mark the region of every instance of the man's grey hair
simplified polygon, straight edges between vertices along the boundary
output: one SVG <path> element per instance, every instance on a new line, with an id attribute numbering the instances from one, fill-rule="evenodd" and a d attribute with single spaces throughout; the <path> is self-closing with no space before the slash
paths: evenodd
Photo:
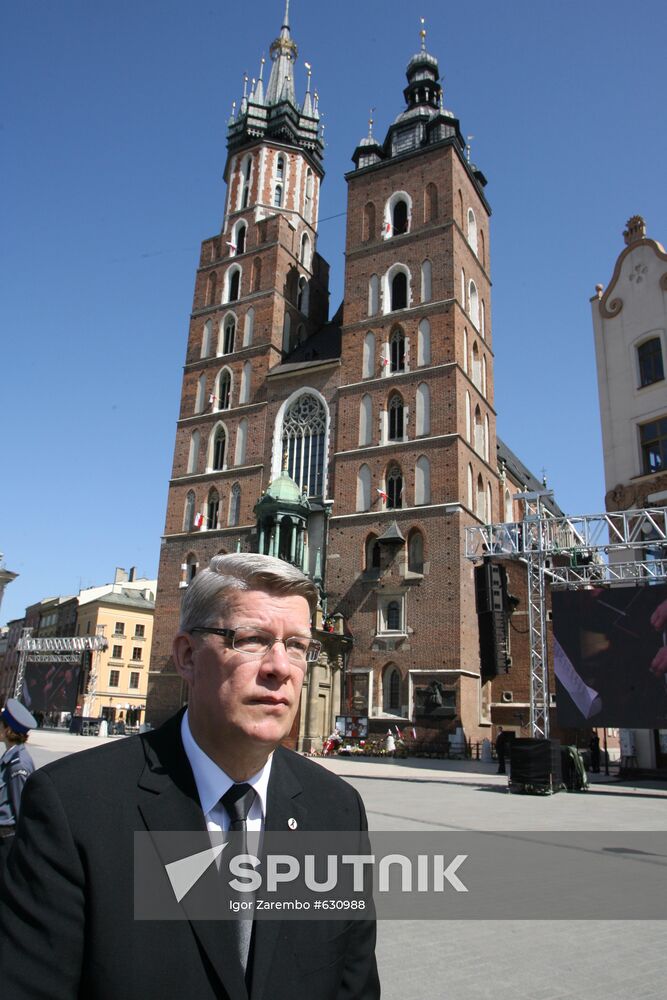
<path id="1" fill-rule="evenodd" d="M 305 598 L 313 615 L 317 607 L 319 595 L 317 586 L 297 568 L 275 557 L 252 553 L 237 553 L 226 555 L 219 555 L 212 558 L 208 568 L 197 574 L 186 590 L 181 605 L 180 630 L 186 632 L 195 627 L 215 626 L 226 616 L 230 596 L 240 591 L 257 590 L 280 596 L 301 596 Z"/>

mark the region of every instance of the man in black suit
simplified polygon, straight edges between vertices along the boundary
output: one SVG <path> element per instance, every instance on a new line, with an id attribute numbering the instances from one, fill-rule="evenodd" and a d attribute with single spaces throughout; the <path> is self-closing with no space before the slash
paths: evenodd
<path id="1" fill-rule="evenodd" d="M 238 923 L 222 920 L 135 920 L 133 912 L 133 848 L 135 831 L 224 831 L 240 828 L 234 800 L 246 803 L 240 825 L 249 831 L 365 831 L 365 811 L 357 792 L 332 774 L 280 746 L 295 718 L 308 661 L 319 653 L 311 638 L 310 620 L 318 599 L 315 585 L 291 565 L 263 555 L 218 556 L 189 586 L 183 602 L 180 628 L 173 645 L 174 664 L 189 687 L 188 708 L 154 732 L 62 759 L 36 772 L 26 786 L 20 821 L 0 896 L 0 984 L 11 1000 L 113 1000 L 162 1000 L 184 994 L 200 1000 L 376 1000 L 381 996 L 375 958 L 374 922 L 254 921 L 239 938 Z"/>

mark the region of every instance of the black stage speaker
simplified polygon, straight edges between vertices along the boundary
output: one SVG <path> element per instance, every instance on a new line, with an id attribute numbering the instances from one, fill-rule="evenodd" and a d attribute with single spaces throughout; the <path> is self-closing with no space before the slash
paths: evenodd
<path id="1" fill-rule="evenodd" d="M 511 783 L 516 784 L 525 784 L 545 787 L 550 786 L 555 790 L 560 786 L 562 779 L 560 741 L 556 740 L 525 738 L 517 738 L 510 743 Z"/>
<path id="2" fill-rule="evenodd" d="M 482 565 L 475 567 L 476 608 L 478 617 L 481 673 L 485 681 L 509 670 L 507 623 L 507 584 L 506 571 L 502 565 L 486 559 Z"/>

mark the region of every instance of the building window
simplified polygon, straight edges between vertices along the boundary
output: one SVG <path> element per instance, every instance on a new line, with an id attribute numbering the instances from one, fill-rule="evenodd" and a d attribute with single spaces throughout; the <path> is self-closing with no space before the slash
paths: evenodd
<path id="1" fill-rule="evenodd" d="M 372 332 L 368 332 L 364 340 L 362 363 L 362 378 L 373 377 L 375 364 L 375 337 Z"/>
<path id="2" fill-rule="evenodd" d="M 250 398 L 251 376 L 252 372 L 251 365 L 251 361 L 245 362 L 242 370 L 240 386 L 239 399 L 239 404 L 246 404 L 250 402 Z"/>
<path id="3" fill-rule="evenodd" d="M 388 438 L 393 441 L 402 440 L 404 436 L 404 409 L 402 397 L 397 393 L 392 395 L 389 401 L 388 414 Z"/>
<path id="4" fill-rule="evenodd" d="M 365 571 L 380 570 L 380 547 L 376 535 L 370 534 L 366 540 L 364 553 L 365 557 L 364 564 Z"/>
<path id="5" fill-rule="evenodd" d="M 403 271 L 398 271 L 391 280 L 391 302 L 390 311 L 395 311 L 407 308 L 408 300 L 407 289 L 408 291 L 407 276 Z"/>
<path id="6" fill-rule="evenodd" d="M 306 278 L 303 275 L 299 280 L 298 284 L 297 299 L 297 310 L 307 316 L 309 312 L 309 284 Z"/>
<path id="7" fill-rule="evenodd" d="M 661 343 L 659 338 L 652 338 L 642 344 L 637 349 L 637 356 L 639 371 L 639 381 L 640 389 L 644 387 L 664 379 L 664 370 Z"/>
<path id="8" fill-rule="evenodd" d="M 139 680 L 140 676 L 139 672 L 133 671 L 130 674 L 129 685 L 129 689 L 133 690 L 137 690 L 139 687 Z"/>
<path id="9" fill-rule="evenodd" d="M 192 554 L 189 554 L 186 560 L 185 569 L 185 579 L 187 584 L 191 583 L 194 579 L 196 575 L 198 566 L 196 555 Z"/>
<path id="10" fill-rule="evenodd" d="M 114 636 L 125 636 L 125 627 L 123 622 L 116 622 L 114 629 Z"/>
<path id="11" fill-rule="evenodd" d="M 183 522 L 183 530 L 186 532 L 192 531 L 194 524 L 195 500 L 195 494 L 193 491 L 189 491 L 186 497 Z"/>
<path id="12" fill-rule="evenodd" d="M 360 467 L 357 476 L 356 507 L 356 511 L 369 511 L 371 504 L 370 500 L 371 484 L 371 475 L 369 467 L 365 464 Z"/>
<path id="13" fill-rule="evenodd" d="M 423 303 L 431 302 L 432 292 L 432 266 L 430 260 L 426 260 L 422 263 L 421 272 L 421 299 Z"/>
<path id="14" fill-rule="evenodd" d="M 111 670 L 109 676 L 109 688 L 119 688 L 120 670 Z"/>
<path id="15" fill-rule="evenodd" d="M 112 659 L 122 659 L 122 645 L 114 645 L 112 651 Z"/>
<path id="16" fill-rule="evenodd" d="M 192 434 L 190 440 L 188 459 L 187 470 L 188 474 L 196 473 L 199 460 L 200 436 L 200 432 L 196 429 Z"/>
<path id="17" fill-rule="evenodd" d="M 368 307 L 368 315 L 372 316 L 376 315 L 379 309 L 379 277 L 374 273 L 369 280 Z"/>
<path id="18" fill-rule="evenodd" d="M 390 339 L 390 372 L 395 373 L 405 371 L 405 337 L 401 329 L 397 328 L 392 333 Z"/>
<path id="19" fill-rule="evenodd" d="M 243 347 L 251 346 L 252 345 L 254 330 L 254 312 L 253 308 L 250 308 L 247 313 L 245 318 L 244 327 Z"/>
<path id="20" fill-rule="evenodd" d="M 392 229 L 395 236 L 404 234 L 408 232 L 409 220 L 408 205 L 406 201 L 402 199 L 398 199 L 394 204 L 392 214 Z"/>
<path id="21" fill-rule="evenodd" d="M 415 471 L 415 505 L 424 505 L 430 503 L 430 492 L 431 488 L 430 481 L 430 464 L 428 459 L 424 456 L 420 456 L 416 462 Z"/>
<path id="22" fill-rule="evenodd" d="M 145 638 L 145 624 L 136 624 L 135 627 L 134 638 Z"/>
<path id="23" fill-rule="evenodd" d="M 244 222 L 238 226 L 235 243 L 236 249 L 237 250 L 233 251 L 233 247 L 230 249 L 237 254 L 241 254 L 245 253 L 246 245 L 246 239 L 247 227 Z"/>
<path id="24" fill-rule="evenodd" d="M 229 515 L 229 526 L 238 526 L 240 519 L 241 488 L 239 484 L 235 483 L 232 487 L 230 498 Z"/>
<path id="25" fill-rule="evenodd" d="M 236 466 L 244 465 L 246 461 L 247 435 L 248 433 L 248 422 L 246 418 L 242 418 L 238 425 L 236 439 L 235 462 Z"/>
<path id="26" fill-rule="evenodd" d="M 358 442 L 360 446 L 365 446 L 371 444 L 372 438 L 372 400 L 370 395 L 365 394 L 360 401 L 359 418 L 359 437 Z"/>
<path id="27" fill-rule="evenodd" d="M 475 282 L 472 279 L 469 283 L 469 308 L 468 310 L 471 320 L 475 327 L 479 329 L 480 322 L 479 315 L 479 296 Z"/>
<path id="28" fill-rule="evenodd" d="M 132 658 L 133 661 L 140 661 L 142 658 L 142 647 L 140 646 L 138 647 L 133 647 Z"/>
<path id="29" fill-rule="evenodd" d="M 250 187 L 250 181 L 252 162 L 252 158 L 248 155 L 244 160 L 241 167 L 241 195 L 239 205 L 241 209 L 247 208 L 249 203 Z"/>
<path id="30" fill-rule="evenodd" d="M 207 528 L 210 530 L 214 530 L 218 528 L 220 501 L 219 495 L 217 489 L 212 489 L 208 495 L 207 508 Z"/>
<path id="31" fill-rule="evenodd" d="M 233 267 L 235 268 L 228 273 L 228 290 L 227 301 L 232 302 L 238 300 L 240 295 L 240 281 L 241 271 L 239 267 Z"/>
<path id="32" fill-rule="evenodd" d="M 642 455 L 643 471 L 645 475 L 661 471 L 667 468 L 667 416 L 640 426 L 640 439 Z"/>
<path id="33" fill-rule="evenodd" d="M 230 407 L 231 385 L 231 375 L 229 371 L 225 369 L 220 373 L 218 381 L 218 389 L 216 401 L 218 410 L 225 410 Z"/>
<path id="34" fill-rule="evenodd" d="M 236 324 L 235 316 L 231 315 L 224 320 L 222 334 L 222 354 L 229 354 L 234 352 Z"/>
<path id="35" fill-rule="evenodd" d="M 408 569 L 410 572 L 423 573 L 424 565 L 424 550 L 423 535 L 419 530 L 415 530 L 409 535 L 408 544 Z"/>
<path id="36" fill-rule="evenodd" d="M 311 257 L 310 250 L 310 240 L 308 234 L 304 233 L 301 239 L 301 249 L 300 256 L 301 264 L 306 268 L 310 270 Z"/>
<path id="37" fill-rule="evenodd" d="M 276 162 L 276 178 L 282 181 L 284 178 L 285 163 L 283 155 L 278 155 Z"/>
<path id="38" fill-rule="evenodd" d="M 274 191 L 274 207 L 278 208 L 282 207 L 283 191 L 282 184 L 276 184 Z"/>
<path id="39" fill-rule="evenodd" d="M 397 509 L 402 508 L 402 501 L 403 479 L 399 465 L 394 465 L 388 470 L 386 483 L 387 487 L 386 491 L 387 495 L 387 507 Z"/>
<path id="40" fill-rule="evenodd" d="M 312 171 L 309 167 L 306 174 L 305 197 L 305 217 L 308 222 L 312 221 L 313 191 L 313 175 Z"/>
<path id="41" fill-rule="evenodd" d="M 319 496 L 323 495 L 324 479 L 324 467 L 326 447 L 326 412 L 324 404 L 311 393 L 305 392 L 298 396 L 287 409 L 283 418 L 282 439 L 283 447 L 287 447 L 289 475 L 308 496 Z"/>
<path id="42" fill-rule="evenodd" d="M 430 324 L 427 318 L 420 321 L 418 329 L 417 354 L 417 362 L 418 366 L 429 365 L 431 362 L 431 339 Z"/>
<path id="43" fill-rule="evenodd" d="M 399 597 L 391 597 L 387 598 L 380 598 L 378 622 L 378 631 L 381 633 L 401 633 L 404 631 L 403 614 L 403 600 Z"/>
<path id="44" fill-rule="evenodd" d="M 213 447 L 211 469 L 219 472 L 225 468 L 226 446 L 226 434 L 224 428 L 220 426 L 215 429 L 213 441 Z"/>
<path id="45" fill-rule="evenodd" d="M 197 414 L 201 413 L 205 409 L 206 387 L 206 375 L 202 374 L 198 380 L 196 393 L 194 413 Z"/>
<path id="46" fill-rule="evenodd" d="M 201 352 L 200 356 L 203 358 L 208 356 L 211 352 L 212 320 L 209 320 L 205 323 L 203 332 Z"/>
<path id="47" fill-rule="evenodd" d="M 424 436 L 430 433 L 430 391 L 427 383 L 422 383 L 417 387 L 416 394 L 416 407 L 415 428 L 417 436 Z"/>
<path id="48" fill-rule="evenodd" d="M 467 236 L 469 245 L 477 257 L 478 251 L 477 226 L 475 216 L 472 208 L 468 208 L 468 227 L 467 225 L 468 232 Z"/>

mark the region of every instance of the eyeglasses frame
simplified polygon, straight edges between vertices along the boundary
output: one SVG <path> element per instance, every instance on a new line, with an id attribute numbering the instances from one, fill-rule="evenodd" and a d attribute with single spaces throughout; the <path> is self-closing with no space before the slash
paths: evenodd
<path id="1" fill-rule="evenodd" d="M 285 644 L 286 640 L 271 636 L 272 640 L 270 645 L 266 651 L 262 653 L 251 653 L 247 651 L 236 649 L 233 645 L 234 638 L 239 629 L 230 628 L 202 627 L 194 626 L 187 631 L 191 634 L 196 633 L 208 633 L 220 636 L 231 640 L 233 650 L 245 656 L 259 658 L 266 656 L 276 642 L 281 642 Z M 311 638 L 304 662 L 316 662 L 319 657 L 321 651 L 322 645 L 319 641 Z M 270 637 L 270 634 L 263 629 L 257 627 L 257 631 Z M 242 626 L 239 628 L 252 628 L 255 626 Z M 288 636 L 287 639 L 292 638 L 300 638 L 297 636 Z"/>

